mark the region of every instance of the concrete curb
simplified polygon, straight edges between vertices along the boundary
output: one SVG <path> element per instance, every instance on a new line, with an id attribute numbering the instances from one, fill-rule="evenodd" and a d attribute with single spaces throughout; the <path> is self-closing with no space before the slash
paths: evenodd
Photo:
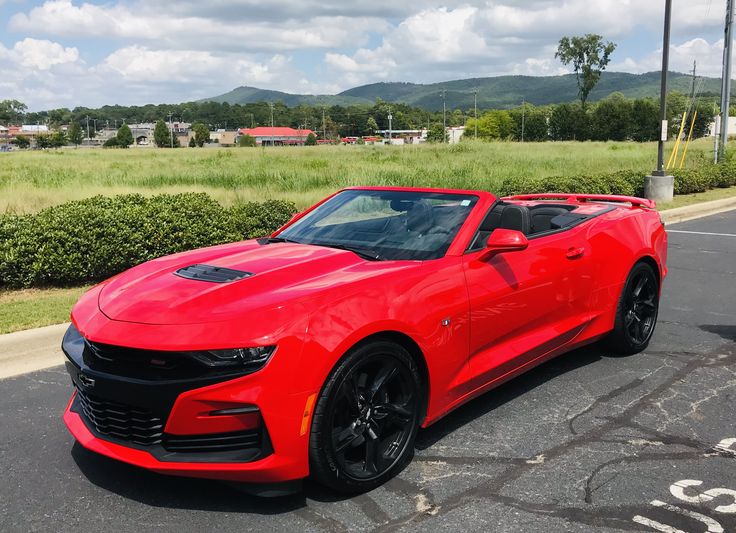
<path id="1" fill-rule="evenodd" d="M 60 347 L 62 338 L 69 324 L 67 323 L 0 335 L 0 379 L 11 377 L 63 364 L 64 357 Z"/>
<path id="2" fill-rule="evenodd" d="M 712 215 L 731 210 L 736 209 L 736 197 L 727 198 L 695 204 L 678 208 L 670 209 L 661 211 L 660 214 L 665 224 L 672 224 L 682 222 Z"/>

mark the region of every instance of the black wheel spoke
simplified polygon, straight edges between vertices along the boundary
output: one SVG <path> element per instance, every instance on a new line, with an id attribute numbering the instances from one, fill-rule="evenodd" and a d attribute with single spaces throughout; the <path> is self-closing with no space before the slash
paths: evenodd
<path id="1" fill-rule="evenodd" d="M 371 386 L 368 398 L 370 402 L 373 400 L 377 392 L 385 386 L 393 377 L 397 375 L 397 368 L 393 365 L 388 364 L 383 366 L 375 378 Z"/>
<path id="2" fill-rule="evenodd" d="M 340 432 L 334 440 L 335 453 L 342 454 L 351 444 L 360 444 L 356 442 L 362 436 L 354 430 L 356 425 L 352 424 Z"/>
<path id="3" fill-rule="evenodd" d="M 343 383 L 340 391 L 342 395 L 346 400 L 350 409 L 353 414 L 358 414 L 361 408 L 360 395 L 357 382 L 355 375 L 350 375 Z"/>
<path id="4" fill-rule="evenodd" d="M 648 281 L 648 280 L 647 276 L 643 275 L 642 275 L 636 285 L 633 291 L 633 295 L 635 299 L 638 298 L 642 290 L 646 285 Z"/>
<path id="5" fill-rule="evenodd" d="M 412 417 L 411 411 L 404 405 L 393 403 L 388 403 L 376 406 L 375 407 L 375 418 L 378 420 L 387 420 L 404 422 L 408 422 Z"/>
<path id="6" fill-rule="evenodd" d="M 365 456 L 364 469 L 365 472 L 375 473 L 379 472 L 379 463 L 378 459 L 380 442 L 377 435 L 374 433 L 373 429 L 369 429 L 366 434 Z"/>

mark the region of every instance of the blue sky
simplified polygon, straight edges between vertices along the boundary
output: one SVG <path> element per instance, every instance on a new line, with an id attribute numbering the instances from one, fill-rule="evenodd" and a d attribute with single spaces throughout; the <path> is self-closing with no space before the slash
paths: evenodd
<path id="1" fill-rule="evenodd" d="M 560 36 L 596 32 L 619 44 L 608 70 L 635 72 L 659 70 L 664 0 L 549 0 L 425 1 L 377 0 L 351 2 L 327 0 L 225 0 L 161 2 L 142 1 L 0 0 L 0 99 L 17 98 L 34 110 L 63 107 L 179 102 L 216 95 L 241 85 L 304 93 L 334 93 L 357 85 L 382 81 L 432 82 L 451 79 L 508 74 L 550 75 L 567 72 L 553 57 Z M 726 0 L 674 0 L 671 69 L 686 72 L 697 59 L 701 74 L 719 76 Z"/>

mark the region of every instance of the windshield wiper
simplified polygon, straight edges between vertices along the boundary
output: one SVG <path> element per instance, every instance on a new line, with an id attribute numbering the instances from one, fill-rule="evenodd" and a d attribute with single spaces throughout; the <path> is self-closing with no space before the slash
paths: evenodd
<path id="1" fill-rule="evenodd" d="M 383 259 L 381 255 L 374 250 L 338 243 L 312 242 L 307 243 L 308 244 L 327 247 L 349 251 L 354 253 L 362 258 L 374 261 L 379 261 Z"/>

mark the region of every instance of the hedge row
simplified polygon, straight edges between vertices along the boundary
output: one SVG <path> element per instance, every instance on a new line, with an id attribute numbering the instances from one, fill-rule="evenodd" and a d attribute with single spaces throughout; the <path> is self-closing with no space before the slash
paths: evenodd
<path id="1" fill-rule="evenodd" d="M 292 202 L 274 201 L 241 203 L 226 209 L 206 194 L 186 193 L 148 197 L 136 194 L 111 197 L 98 196 L 45 209 L 34 215 L 0 214 L 0 287 L 19 288 L 24 287 L 79 284 L 101 280 L 142 262 L 176 252 L 266 235 L 285 223 L 297 209 Z"/>
<path id="2" fill-rule="evenodd" d="M 644 180 L 641 172 L 633 171 L 620 171 L 611 173 L 587 176 L 559 176 L 534 179 L 522 178 L 510 178 L 503 181 L 498 193 L 503 196 L 521 194 L 563 192 L 597 194 L 610 194 L 643 196 Z M 679 169 L 672 172 L 675 178 L 674 191 L 675 195 L 702 192 L 710 189 L 730 187 L 736 185 L 736 162 L 729 162 L 721 165 L 709 165 L 695 169 Z"/>

